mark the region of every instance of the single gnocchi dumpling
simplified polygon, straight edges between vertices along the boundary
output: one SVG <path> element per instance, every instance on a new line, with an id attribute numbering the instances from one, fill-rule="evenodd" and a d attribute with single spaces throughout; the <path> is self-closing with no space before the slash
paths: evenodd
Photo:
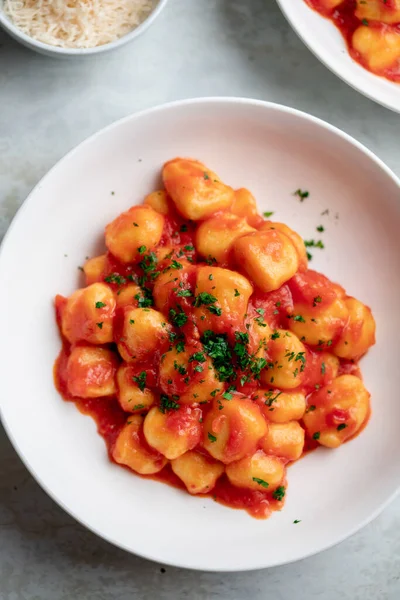
<path id="1" fill-rule="evenodd" d="M 159 374 L 160 388 L 168 395 L 173 395 L 179 397 L 180 404 L 189 404 L 204 403 L 212 400 L 216 393 L 224 391 L 224 385 L 218 380 L 216 372 L 209 357 L 203 351 L 201 345 L 195 346 L 186 344 L 181 341 L 176 344 L 176 346 L 164 354 L 161 359 L 159 370 Z"/>
<path id="2" fill-rule="evenodd" d="M 101 282 L 104 280 L 104 276 L 108 263 L 106 254 L 104 254 L 99 256 L 88 259 L 83 265 L 83 269 L 85 277 L 85 281 L 87 286 L 97 282 Z"/>
<path id="3" fill-rule="evenodd" d="M 116 356 L 112 351 L 102 348 L 90 346 L 78 346 L 73 348 L 67 362 L 66 375 L 67 386 L 69 393 L 73 396 L 81 398 L 96 398 L 106 396 L 111 396 L 116 393 L 115 376 L 118 365 L 118 361 Z"/>
<path id="4" fill-rule="evenodd" d="M 263 383 L 278 387 L 284 390 L 297 388 L 303 383 L 305 376 L 305 370 L 307 362 L 307 352 L 303 343 L 292 332 L 281 329 L 275 331 L 268 344 L 268 353 L 269 359 L 266 367 L 261 373 L 261 379 Z"/>
<path id="5" fill-rule="evenodd" d="M 262 389 L 257 390 L 253 398 L 260 407 L 262 412 L 267 419 L 273 423 L 286 423 L 299 420 L 303 417 L 306 409 L 306 399 L 304 393 L 300 392 L 281 391 L 275 388 L 270 390 Z"/>
<path id="6" fill-rule="evenodd" d="M 154 403 L 155 399 L 154 393 L 146 386 L 147 382 L 147 371 L 138 371 L 129 365 L 124 363 L 119 368 L 117 373 L 118 395 L 117 393 L 118 400 L 123 410 L 131 413 L 140 412 L 148 408 Z"/>
<path id="7" fill-rule="evenodd" d="M 255 451 L 260 440 L 267 433 L 267 424 L 257 405 L 248 398 L 240 396 L 235 396 L 228 401 L 222 397 L 217 397 L 211 409 L 207 414 L 204 420 L 204 434 L 203 445 L 212 457 L 226 464 L 236 461 Z"/>
<path id="8" fill-rule="evenodd" d="M 190 451 L 171 461 L 171 467 L 173 471 L 184 483 L 189 493 L 194 494 L 208 493 L 213 489 L 217 480 L 225 470 L 223 464 L 197 452 Z"/>
<path id="9" fill-rule="evenodd" d="M 306 270 L 308 265 L 307 251 L 303 240 L 300 235 L 284 223 L 270 221 L 266 221 L 259 227 L 259 231 L 267 231 L 272 230 L 279 231 L 286 235 L 292 242 L 297 252 L 298 257 L 299 261 L 299 270 Z"/>
<path id="10" fill-rule="evenodd" d="M 270 454 L 281 458 L 286 461 L 295 461 L 302 455 L 303 451 L 305 435 L 304 430 L 297 421 L 291 421 L 287 423 L 269 423 L 268 431 L 262 442 L 262 448 L 266 454 Z"/>
<path id="11" fill-rule="evenodd" d="M 249 190 L 245 188 L 239 188 L 241 189 L 235 190 L 233 202 L 230 209 L 233 214 L 242 218 L 245 218 L 251 227 L 256 227 L 263 220 L 258 214 L 256 200 Z"/>
<path id="12" fill-rule="evenodd" d="M 222 214 L 211 218 L 200 224 L 197 230 L 195 243 L 199 254 L 205 257 L 211 257 L 216 260 L 219 265 L 224 266 L 228 265 L 229 254 L 234 240 L 246 233 L 256 231 L 247 223 L 246 219 L 239 217 L 229 213 Z"/>
<path id="13" fill-rule="evenodd" d="M 388 24 L 395 24 L 400 23 L 400 0 L 365 0 L 357 2 L 356 6 L 355 15 L 360 21 L 376 21 Z"/>
<path id="14" fill-rule="evenodd" d="M 348 359 L 356 359 L 362 356 L 375 342 L 375 321 L 372 315 L 370 308 L 354 298 L 350 297 L 344 300 L 349 313 L 349 319 L 333 349 L 334 353 L 341 358 Z"/>
<path id="15" fill-rule="evenodd" d="M 323 445 L 331 448 L 335 448 L 357 433 L 368 417 L 370 412 L 369 401 L 370 395 L 363 383 L 359 378 L 353 375 L 341 375 L 330 384 L 313 393 L 308 399 L 308 408 L 303 418 L 304 423 L 309 436 Z"/>
<path id="16" fill-rule="evenodd" d="M 241 328 L 244 320 L 248 305 L 248 301 L 253 291 L 253 287 L 245 277 L 234 271 L 217 267 L 205 266 L 198 268 L 194 302 L 194 312 L 197 326 L 202 334 L 206 330 L 225 333 L 232 328 Z"/>
<path id="17" fill-rule="evenodd" d="M 165 314 L 168 314 L 169 309 L 175 307 L 178 302 L 183 302 L 193 300 L 194 294 L 192 290 L 194 286 L 197 268 L 188 263 L 181 263 L 183 268 L 177 269 L 168 269 L 156 278 L 153 293 L 154 302 L 157 309 Z"/>
<path id="18" fill-rule="evenodd" d="M 378 73 L 385 69 L 397 67 L 400 61 L 400 32 L 397 27 L 386 25 L 379 27 L 372 27 L 362 25 L 356 29 L 353 35 L 352 44 L 355 51 L 359 53 L 361 59 L 371 71 Z"/>
<path id="19" fill-rule="evenodd" d="M 171 328 L 162 313 L 150 308 L 124 308 L 122 332 L 116 341 L 118 345 L 118 350 L 122 358 L 127 362 L 143 361 L 153 356 L 157 352 L 161 355 L 168 346 L 169 340 L 168 336 Z"/>
<path id="20" fill-rule="evenodd" d="M 147 251 L 152 250 L 160 241 L 162 235 L 164 223 L 164 217 L 149 206 L 135 206 L 120 215 L 106 227 L 105 236 L 106 245 L 111 254 L 117 258 L 121 263 L 128 263 L 136 261 L 139 258 Z"/>
<path id="21" fill-rule="evenodd" d="M 138 306 L 139 299 L 143 297 L 143 292 L 139 285 L 133 283 L 125 286 L 119 289 L 115 296 L 116 298 L 116 304 L 117 308 L 134 307 Z"/>
<path id="22" fill-rule="evenodd" d="M 289 317 L 289 329 L 307 344 L 319 346 L 325 344 L 330 348 L 333 340 L 338 337 L 348 322 L 349 312 L 345 302 L 343 288 L 331 282 L 324 276 L 313 271 L 308 271 L 304 273 L 298 273 L 288 284 L 292 293 L 293 301 L 293 310 Z"/>
<path id="23" fill-rule="evenodd" d="M 149 194 L 145 197 L 144 204 L 145 205 L 149 206 L 154 210 L 159 213 L 165 216 L 165 215 L 169 214 L 170 210 L 170 200 L 165 190 L 159 190 Z"/>
<path id="24" fill-rule="evenodd" d="M 125 425 L 122 429 L 117 438 L 112 451 L 112 456 L 115 462 L 127 466 L 137 473 L 144 475 L 148 475 L 156 473 L 162 470 L 167 463 L 167 459 L 161 454 L 149 446 L 143 438 L 143 417 L 139 415 L 131 415 L 127 420 Z"/>
<path id="25" fill-rule="evenodd" d="M 175 204 L 178 210 L 185 218 L 197 221 L 208 217 L 216 212 L 229 208 L 234 198 L 234 192 L 232 188 L 222 183 L 217 175 L 200 162 L 195 160 L 177 158 L 168 162 L 164 166 L 162 175 L 165 188 Z"/>
<path id="26" fill-rule="evenodd" d="M 233 248 L 236 262 L 263 292 L 270 292 L 279 288 L 295 274 L 299 268 L 299 261 L 298 254 L 295 247 L 289 237 L 280 231 L 272 230 L 245 234 L 233 242 Z"/>
<path id="27" fill-rule="evenodd" d="M 233 462 L 226 466 L 226 473 L 230 482 L 234 485 L 238 487 L 259 491 L 267 491 L 272 492 L 285 482 L 285 467 L 281 460 L 274 456 L 266 455 L 261 449 L 253 454 L 238 461 Z"/>
<path id="28" fill-rule="evenodd" d="M 202 426 L 201 422 L 202 414 L 200 409 L 187 406 L 178 407 L 178 409 L 166 410 L 161 407 L 152 407 L 144 420 L 143 430 L 145 438 L 148 444 L 170 460 L 176 459 L 183 454 L 192 449 L 200 442 L 202 431 Z"/>
<path id="29" fill-rule="evenodd" d="M 113 341 L 113 321 L 116 303 L 113 293 L 109 286 L 103 283 L 95 283 L 85 288 L 80 289 L 73 293 L 68 299 L 62 311 L 61 320 L 62 333 L 70 343 L 84 341 L 95 344 L 105 344 Z"/>

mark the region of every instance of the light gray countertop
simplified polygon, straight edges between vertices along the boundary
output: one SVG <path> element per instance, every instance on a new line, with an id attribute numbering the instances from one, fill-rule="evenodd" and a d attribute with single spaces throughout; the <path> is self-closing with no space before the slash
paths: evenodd
<path id="1" fill-rule="evenodd" d="M 290 29 L 273 0 L 172 0 L 151 28 L 135 42 L 114 53 L 93 59 L 63 61 L 46 58 L 23 49 L 4 34 L 0 33 L 0 236 L 4 234 L 13 216 L 33 186 L 59 158 L 88 135 L 119 118 L 141 109 L 175 99 L 213 95 L 246 96 L 287 104 L 327 120 L 360 140 L 400 175 L 400 117 L 364 98 L 340 81 L 315 59 Z M 217 598 L 233 600 L 250 599 L 299 600 L 322 599 L 375 600 L 400 599 L 400 498 L 396 501 L 374 522 L 342 544 L 317 556 L 288 566 L 250 573 L 224 574 L 199 573 L 167 567 L 165 574 L 159 565 L 131 556 L 99 539 L 78 524 L 49 499 L 24 468 L 1 429 L 0 437 L 0 600 L 93 600 L 164 599 L 168 600 Z M 16 385 L 16 401 L 22 404 L 35 398 L 20 399 Z M 357 490 L 349 489 L 349 502 Z"/>

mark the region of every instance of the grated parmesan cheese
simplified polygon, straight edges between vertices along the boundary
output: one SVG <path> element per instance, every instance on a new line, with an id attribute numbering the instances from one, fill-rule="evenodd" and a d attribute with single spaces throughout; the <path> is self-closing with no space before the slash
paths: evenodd
<path id="1" fill-rule="evenodd" d="M 123 36 L 139 25 L 152 11 L 155 4 L 154 0 L 4 0 L 3 7 L 5 13 L 23 33 L 43 43 L 64 48 L 89 48 L 109 43 Z"/>

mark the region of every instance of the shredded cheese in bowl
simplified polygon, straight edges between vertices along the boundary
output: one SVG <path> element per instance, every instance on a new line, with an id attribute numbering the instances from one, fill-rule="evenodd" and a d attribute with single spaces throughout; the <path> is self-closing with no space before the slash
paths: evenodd
<path id="1" fill-rule="evenodd" d="M 104 45 L 119 39 L 134 29 L 149 16 L 157 3 L 155 0 L 3 0 L 3 6 L 4 12 L 14 24 L 25 34 L 43 43 L 64 48 L 84 49 Z"/>

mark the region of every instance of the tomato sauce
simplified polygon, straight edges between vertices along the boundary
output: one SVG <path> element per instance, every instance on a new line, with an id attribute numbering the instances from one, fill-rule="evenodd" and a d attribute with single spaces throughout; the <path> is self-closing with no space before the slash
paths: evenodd
<path id="1" fill-rule="evenodd" d="M 327 9 L 322 0 L 305 0 L 310 7 L 333 22 L 345 39 L 349 53 L 354 60 L 360 64 L 367 70 L 371 70 L 366 62 L 358 51 L 356 51 L 352 44 L 353 34 L 361 25 L 365 24 L 357 17 L 355 13 L 357 6 L 357 0 L 344 0 L 340 5 L 333 9 Z M 379 75 L 396 83 L 400 83 L 400 64 L 398 63 L 391 67 L 382 69 L 380 72 L 373 71 L 375 75 Z M 400 24 L 388 25 L 380 22 L 368 21 L 368 27 L 376 29 L 382 29 L 391 27 L 400 34 Z M 395 9 L 391 0 L 385 1 L 385 8 L 390 9 Z"/>

